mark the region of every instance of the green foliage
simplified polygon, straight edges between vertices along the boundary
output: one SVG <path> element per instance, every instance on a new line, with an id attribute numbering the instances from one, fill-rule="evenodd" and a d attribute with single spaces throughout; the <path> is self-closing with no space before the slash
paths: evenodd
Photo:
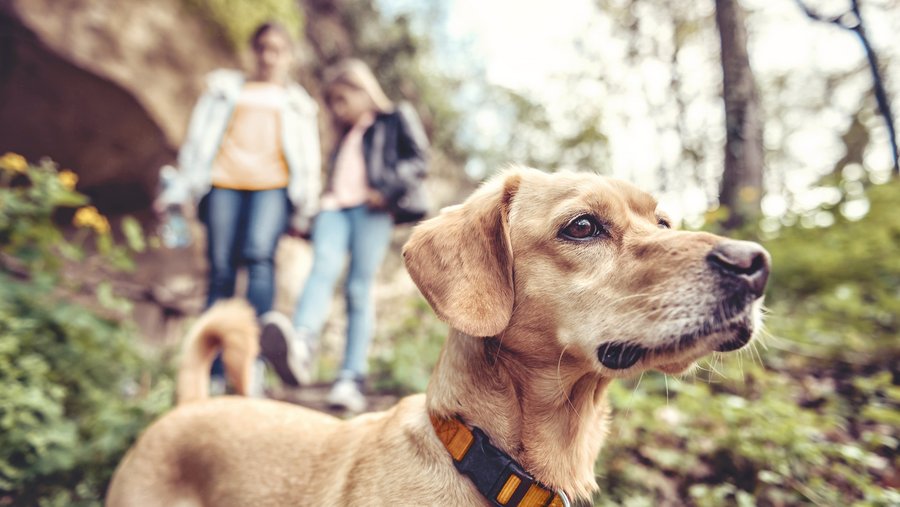
<path id="1" fill-rule="evenodd" d="M 378 341 L 392 337 L 403 337 L 386 347 L 380 347 L 371 359 L 373 383 L 378 390 L 406 394 L 425 391 L 432 370 L 448 333 L 447 325 L 438 320 L 424 299 L 417 298 L 402 313 L 396 312 L 397 318 L 379 334 Z"/>
<path id="2" fill-rule="evenodd" d="M 78 306 L 55 301 L 51 294 L 35 290 L 31 284 L 18 283 L 0 274 L 0 438 L 0 490 L 20 505 L 55 504 L 95 504 L 102 495 L 110 475 L 125 449 L 153 416 L 171 405 L 171 385 L 163 384 L 150 389 L 129 383 L 146 366 L 134 348 L 134 328 L 115 321 L 101 318 Z"/>
<path id="3" fill-rule="evenodd" d="M 60 177 L 55 167 L 49 161 L 37 166 L 29 166 L 19 155 L 7 153 L 0 162 L 0 252 L 9 259 L 15 259 L 29 272 L 38 273 L 57 270 L 62 256 L 72 258 L 77 257 L 77 250 L 63 247 L 62 235 L 51 219 L 58 207 L 72 208 L 86 204 L 86 198 L 74 191 L 74 183 L 66 179 L 70 173 L 66 173 L 66 178 Z M 101 247 L 107 243 L 101 242 Z"/>
<path id="4" fill-rule="evenodd" d="M 122 453 L 150 419 L 170 405 L 171 385 L 137 385 L 134 380 L 145 373 L 148 381 L 154 371 L 134 348 L 135 326 L 99 315 L 97 311 L 121 310 L 122 302 L 107 285 L 98 287 L 95 297 L 85 299 L 93 310 L 66 301 L 84 288 L 65 281 L 63 259 L 89 264 L 92 258 L 105 265 L 129 267 L 127 250 L 115 244 L 107 219 L 88 206 L 75 211 L 75 222 L 80 228 L 71 240 L 60 232 L 54 217 L 71 215 L 71 207 L 84 205 L 88 200 L 73 189 L 77 179 L 71 172 L 58 172 L 50 161 L 28 166 L 19 156 L 7 154 L 0 162 L 0 451 L 0 505 L 99 505 L 108 480 Z M 126 221 L 126 234 L 134 246 L 142 245 L 143 234 L 135 221 Z M 82 247 L 92 237 L 97 252 L 88 257 Z"/>
<path id="5" fill-rule="evenodd" d="M 805 357 L 823 355 L 839 363 L 871 367 L 896 365 L 900 355 L 897 339 L 900 334 L 900 238 L 900 215 L 895 211 L 900 202 L 900 181 L 872 187 L 867 192 L 870 203 L 869 213 L 861 220 L 851 221 L 835 213 L 835 224 L 827 228 L 805 228 L 797 226 L 781 231 L 780 236 L 766 244 L 775 259 L 768 302 L 774 310 L 768 322 L 779 344 L 802 355 L 784 361 L 804 367 L 810 363 Z"/>
<path id="6" fill-rule="evenodd" d="M 232 50 L 239 51 L 247 48 L 250 37 L 259 25 L 268 21 L 278 21 L 290 30 L 295 39 L 300 35 L 303 22 L 303 17 L 297 0 L 183 0 L 188 7 L 196 11 L 205 18 L 211 21 L 220 32 L 225 41 L 229 44 Z"/>
<path id="7" fill-rule="evenodd" d="M 837 407 L 843 403 L 840 393 L 821 393 L 819 386 L 770 371 L 758 365 L 745 366 L 739 379 L 718 379 L 713 383 L 664 379 L 658 374 L 648 374 L 639 387 L 615 384 L 609 394 L 616 411 L 611 436 L 597 464 L 601 487 L 595 505 L 772 505 L 873 505 L 894 505 L 900 498 L 900 493 L 881 485 L 896 464 L 891 461 L 897 445 L 886 425 L 875 430 L 882 438 L 869 438 L 859 442 L 847 430 L 847 415 Z M 889 388 L 890 376 L 874 380 L 878 390 Z M 866 401 L 877 407 L 877 394 Z"/>

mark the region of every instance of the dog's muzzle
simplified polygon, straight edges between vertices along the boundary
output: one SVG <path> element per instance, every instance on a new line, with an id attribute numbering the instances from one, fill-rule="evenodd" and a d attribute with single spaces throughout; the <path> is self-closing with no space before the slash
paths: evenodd
<path id="1" fill-rule="evenodd" d="M 746 313 L 751 304 L 763 295 L 770 272 L 771 261 L 768 252 L 759 244 L 747 241 L 723 240 L 714 246 L 706 256 L 707 265 L 715 274 L 718 290 L 721 296 L 720 311 L 716 312 L 720 321 L 704 327 L 702 331 L 691 332 L 678 338 L 675 342 L 679 347 L 689 346 L 699 339 L 712 334 L 727 333 L 730 338 L 713 346 L 715 351 L 728 352 L 740 349 L 752 339 L 752 321 Z M 597 349 L 598 360 L 603 366 L 612 370 L 621 370 L 630 368 L 647 356 L 651 351 L 641 345 L 619 342 L 608 342 L 600 345 Z M 738 321 L 728 321 L 737 318 L 742 315 Z M 654 350 L 654 354 L 666 349 Z"/>

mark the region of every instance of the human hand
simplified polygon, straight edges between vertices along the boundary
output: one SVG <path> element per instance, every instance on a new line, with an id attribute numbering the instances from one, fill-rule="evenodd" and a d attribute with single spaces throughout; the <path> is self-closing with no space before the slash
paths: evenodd
<path id="1" fill-rule="evenodd" d="M 291 219 L 285 232 L 288 236 L 305 240 L 310 240 L 312 235 L 312 225 L 313 219 L 299 215 L 295 215 Z"/>
<path id="2" fill-rule="evenodd" d="M 192 208 L 193 207 L 185 203 L 174 203 L 161 197 L 158 197 L 152 202 L 151 206 L 157 218 L 163 219 L 172 209 L 178 210 L 183 215 L 190 218 L 194 218 L 194 213 Z"/>
<path id="3" fill-rule="evenodd" d="M 366 203 L 368 207 L 373 210 L 383 210 L 387 209 L 387 203 L 386 199 L 382 193 L 378 191 L 373 189 L 369 189 L 367 194 L 367 198 Z"/>
<path id="4" fill-rule="evenodd" d="M 309 241 L 311 238 L 311 231 L 307 229 L 308 230 L 299 230 L 290 226 L 286 231 L 286 235 L 290 237 Z"/>
<path id="5" fill-rule="evenodd" d="M 158 196 L 152 203 L 152 209 L 157 217 L 161 217 L 165 214 L 169 204 L 162 196 Z"/>

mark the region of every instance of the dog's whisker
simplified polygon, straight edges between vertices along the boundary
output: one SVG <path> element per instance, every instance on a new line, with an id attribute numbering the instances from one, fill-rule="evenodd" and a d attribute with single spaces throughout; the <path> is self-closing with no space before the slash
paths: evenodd
<path id="1" fill-rule="evenodd" d="M 708 384 L 708 379 L 709 373 L 708 369 L 704 369 L 697 361 L 695 367 L 691 369 L 693 376 L 693 381 L 696 382 L 700 381 L 701 382 L 705 380 Z M 708 378 L 704 380 L 704 375 Z"/>
<path id="2" fill-rule="evenodd" d="M 566 400 L 566 401 L 575 413 L 577 418 L 581 421 L 581 415 L 576 407 L 568 395 L 568 393 L 563 384 L 561 376 L 561 363 L 566 350 L 569 347 L 566 344 L 561 351 L 557 362 L 556 377 L 558 384 L 559 388 Z"/>
<path id="3" fill-rule="evenodd" d="M 759 329 L 760 335 L 759 339 L 756 341 L 764 350 L 768 351 L 768 346 L 766 342 L 770 339 L 774 339 L 774 336 L 767 328 L 763 327 Z"/>
<path id="4" fill-rule="evenodd" d="M 707 360 L 705 366 L 706 378 L 707 384 L 711 385 L 719 382 L 721 375 L 714 367 L 711 360 Z"/>
<path id="5" fill-rule="evenodd" d="M 634 388 L 633 388 L 625 405 L 623 415 L 623 419 L 627 419 L 634 402 L 634 398 L 640 386 L 645 372 L 643 370 L 639 376 Z M 622 425 L 616 425 L 616 438 L 621 437 L 622 429 Z"/>
<path id="6" fill-rule="evenodd" d="M 626 404 L 625 411 L 624 415 L 627 416 L 629 413 L 633 403 L 635 394 L 639 388 L 645 372 L 641 372 L 641 373 L 635 386 L 630 395 L 627 403 Z"/>
<path id="7" fill-rule="evenodd" d="M 669 395 L 668 378 L 668 374 L 663 373 L 664 377 L 665 388 L 666 394 L 666 404 L 668 407 L 669 403 Z"/>
<path id="8" fill-rule="evenodd" d="M 750 356 L 753 363 L 759 366 L 763 366 L 763 362 L 761 356 L 758 351 L 756 343 L 752 343 L 748 350 Z"/>
<path id="9" fill-rule="evenodd" d="M 628 295 L 609 300 L 608 303 L 612 304 L 624 301 L 629 299 L 642 298 L 646 298 L 647 302 L 652 302 L 652 298 L 655 298 L 668 295 L 668 291 L 664 290 L 658 290 L 660 291 L 647 292 Z"/>
<path id="10" fill-rule="evenodd" d="M 718 370 L 716 366 L 717 366 L 721 357 L 717 354 L 713 356 L 713 362 L 707 362 L 710 370 L 723 379 L 727 377 L 722 373 L 722 372 Z"/>

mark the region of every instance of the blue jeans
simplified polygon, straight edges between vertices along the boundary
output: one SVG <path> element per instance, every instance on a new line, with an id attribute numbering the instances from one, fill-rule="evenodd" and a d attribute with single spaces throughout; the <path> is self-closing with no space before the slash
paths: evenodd
<path id="1" fill-rule="evenodd" d="M 289 214 L 289 202 L 285 189 L 250 191 L 213 188 L 206 198 L 207 249 L 209 264 L 209 279 L 207 308 L 219 300 L 234 296 L 237 271 L 239 267 L 245 266 L 248 274 L 247 299 L 259 315 L 272 309 L 275 289 L 274 270 L 274 256 L 278 240 L 286 228 Z M 213 366 L 213 374 L 220 374 L 224 370 L 218 357 Z"/>
<path id="2" fill-rule="evenodd" d="M 362 378 L 367 370 L 367 352 L 374 332 L 375 316 L 371 291 L 373 280 L 390 244 L 393 220 L 389 213 L 369 210 L 365 205 L 352 208 L 322 211 L 316 218 L 312 236 L 314 256 L 311 271 L 296 307 L 293 321 L 296 328 L 308 331 L 316 340 L 325 325 L 336 283 L 342 271 L 346 255 L 350 254 L 350 266 L 346 281 L 345 292 L 348 320 L 346 348 L 340 374 L 341 378 Z"/>

